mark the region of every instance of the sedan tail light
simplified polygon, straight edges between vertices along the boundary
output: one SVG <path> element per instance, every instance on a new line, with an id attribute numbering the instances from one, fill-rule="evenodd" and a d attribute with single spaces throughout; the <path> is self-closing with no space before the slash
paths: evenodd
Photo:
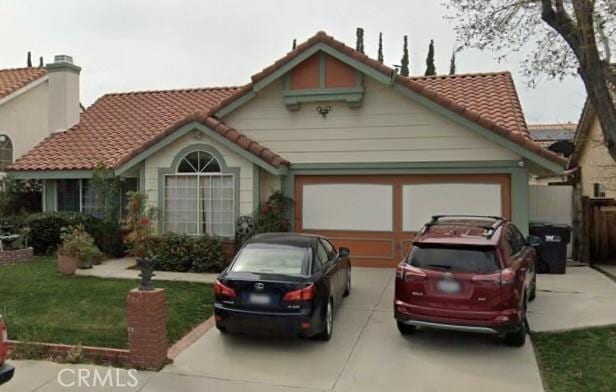
<path id="1" fill-rule="evenodd" d="M 227 286 L 222 283 L 218 280 L 216 280 L 214 287 L 214 291 L 216 295 L 219 295 L 225 297 L 231 298 L 235 298 L 236 297 L 236 293 L 234 289 Z"/>
<path id="2" fill-rule="evenodd" d="M 288 302 L 299 301 L 308 301 L 313 299 L 316 295 L 316 288 L 312 283 L 306 287 L 301 289 L 288 292 L 284 294 L 283 300 Z"/>

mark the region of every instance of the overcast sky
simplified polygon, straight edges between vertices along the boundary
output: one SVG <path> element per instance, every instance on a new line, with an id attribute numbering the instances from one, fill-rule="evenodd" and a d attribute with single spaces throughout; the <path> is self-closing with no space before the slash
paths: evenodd
<path id="1" fill-rule="evenodd" d="M 412 74 L 423 74 L 429 39 L 435 39 L 437 73 L 448 72 L 450 53 L 455 44 L 455 35 L 448 21 L 443 19 L 445 11 L 438 0 L 328 0 L 197 0 L 160 1 L 156 0 L 0 0 L 0 68 L 25 67 L 27 50 L 32 51 L 35 64 L 42 55 L 47 63 L 58 53 L 73 55 L 76 64 L 82 67 L 81 80 L 82 101 L 87 107 L 104 93 L 140 90 L 198 87 L 245 84 L 252 75 L 289 51 L 294 37 L 301 42 L 321 29 L 354 47 L 356 26 L 364 27 L 366 54 L 376 58 L 378 33 L 383 31 L 385 60 L 388 65 L 399 64 L 402 52 L 402 35 L 409 35 Z M 527 80 L 519 73 L 516 59 L 500 64 L 493 60 L 494 53 L 465 50 L 457 56 L 457 71 L 463 73 L 509 70 L 513 73 L 528 122 L 577 122 L 586 94 L 580 81 L 572 78 L 561 83 L 543 81 L 534 89 L 527 88 Z"/>

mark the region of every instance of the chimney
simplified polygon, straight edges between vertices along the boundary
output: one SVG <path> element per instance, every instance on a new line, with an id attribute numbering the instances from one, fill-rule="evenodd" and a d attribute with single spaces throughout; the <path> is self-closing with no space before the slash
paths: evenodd
<path id="1" fill-rule="evenodd" d="M 80 99 L 79 76 L 81 68 L 75 65 L 71 56 L 65 55 L 55 55 L 54 62 L 46 65 L 48 73 L 49 93 L 49 129 L 50 133 L 66 130 L 78 123 L 80 116 Z"/>

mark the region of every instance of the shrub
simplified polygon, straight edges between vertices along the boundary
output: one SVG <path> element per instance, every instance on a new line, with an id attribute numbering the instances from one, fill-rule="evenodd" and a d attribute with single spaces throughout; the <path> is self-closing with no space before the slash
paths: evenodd
<path id="1" fill-rule="evenodd" d="M 226 258 L 222 238 L 205 235 L 201 236 L 193 236 L 182 234 L 167 233 L 160 236 L 152 236 L 147 239 L 147 247 L 149 251 L 154 257 L 155 269 L 162 271 L 187 272 L 221 272 L 226 266 Z"/>
<path id="2" fill-rule="evenodd" d="M 84 225 L 86 232 L 94 238 L 95 243 L 103 253 L 113 257 L 122 257 L 125 253 L 125 248 L 122 239 L 121 228 L 119 224 L 111 222 L 104 222 L 97 218 L 88 215 L 72 212 L 45 212 L 31 215 L 24 220 L 24 224 L 29 227 L 29 239 L 28 243 L 33 247 L 36 254 L 51 254 L 55 252 L 61 242 L 61 231 L 63 227 L 69 227 L 73 226 Z"/>

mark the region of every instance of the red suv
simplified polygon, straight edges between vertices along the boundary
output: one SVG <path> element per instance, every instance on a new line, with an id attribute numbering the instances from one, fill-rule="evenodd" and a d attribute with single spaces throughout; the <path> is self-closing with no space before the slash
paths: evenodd
<path id="1" fill-rule="evenodd" d="M 0 314 L 0 385 L 5 383 L 9 381 L 13 377 L 14 371 L 14 367 L 7 363 L 5 361 L 8 354 L 8 337 L 6 327 L 3 320 L 2 316 Z"/>
<path id="2" fill-rule="evenodd" d="M 413 333 L 417 327 L 430 327 L 451 330 L 486 333 L 502 336 L 506 344 L 513 346 L 524 346 L 527 332 L 526 313 L 528 301 L 533 301 L 536 292 L 535 255 L 534 247 L 538 245 L 538 239 L 531 236 L 527 240 L 513 224 L 500 217 L 466 216 L 444 216 L 436 216 L 420 230 L 407 257 L 398 266 L 396 276 L 394 311 L 399 331 L 403 334 Z"/>

